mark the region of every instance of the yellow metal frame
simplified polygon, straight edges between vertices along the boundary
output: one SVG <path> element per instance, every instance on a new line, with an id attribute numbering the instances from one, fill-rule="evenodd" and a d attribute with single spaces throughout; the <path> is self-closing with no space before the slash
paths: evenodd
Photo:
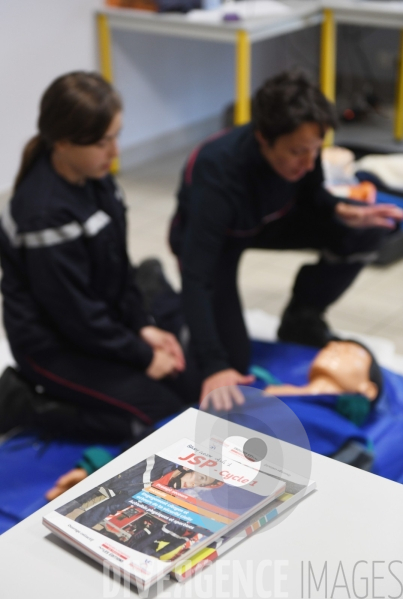
<path id="1" fill-rule="evenodd" d="M 400 37 L 399 58 L 398 67 L 397 84 L 395 106 L 394 135 L 396 141 L 402 141 L 403 137 L 403 29 L 400 33 Z"/>
<path id="2" fill-rule="evenodd" d="M 324 94 L 330 101 L 334 102 L 336 98 L 336 26 L 333 11 L 325 8 L 324 13 L 324 18 L 322 26 L 321 41 L 320 83 L 321 89 Z M 326 135 L 325 145 L 332 145 L 334 140 L 334 132 L 332 131 Z"/>
<path id="3" fill-rule="evenodd" d="M 98 40 L 99 44 L 100 70 L 102 75 L 108 82 L 113 83 L 113 71 L 112 52 L 111 35 L 108 20 L 106 15 L 100 14 L 97 17 Z M 119 171 L 119 161 L 117 157 L 112 163 L 111 172 L 114 174 Z"/>
<path id="4" fill-rule="evenodd" d="M 248 123 L 251 118 L 250 83 L 251 45 L 247 31 L 240 30 L 237 32 L 236 53 L 236 71 L 235 92 L 235 108 L 234 121 L 235 125 L 242 125 Z"/>

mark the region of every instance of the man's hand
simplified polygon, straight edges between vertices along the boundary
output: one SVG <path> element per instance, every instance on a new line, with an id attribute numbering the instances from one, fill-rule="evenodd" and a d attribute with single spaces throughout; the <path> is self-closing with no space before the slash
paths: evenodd
<path id="1" fill-rule="evenodd" d="M 335 208 L 336 215 L 347 225 L 351 227 L 358 228 L 383 227 L 393 229 L 396 227 L 396 221 L 403 221 L 403 210 L 392 204 L 380 204 L 359 206 L 347 204 L 343 202 L 339 202 Z"/>
<path id="2" fill-rule="evenodd" d="M 54 487 L 47 492 L 45 496 L 48 501 L 51 501 L 78 483 L 85 479 L 88 475 L 85 469 L 81 468 L 75 468 L 64 475 L 57 480 Z"/>
<path id="3" fill-rule="evenodd" d="M 154 349 L 159 349 L 172 356 L 175 360 L 175 365 L 174 370 L 181 373 L 185 368 L 186 364 L 182 349 L 175 336 L 154 326 L 146 326 L 141 329 L 139 333 L 141 338 Z M 162 378 L 160 377 L 152 377 L 155 378 Z"/>
<path id="4" fill-rule="evenodd" d="M 241 391 L 236 385 L 247 385 L 253 382 L 256 378 L 252 375 L 243 375 L 233 369 L 227 369 L 216 373 L 205 379 L 202 388 L 200 400 L 200 409 L 207 410 L 210 405 L 217 411 L 224 410 L 230 410 L 234 404 L 240 405 L 244 403 L 245 399 Z"/>
<path id="5" fill-rule="evenodd" d="M 174 375 L 177 374 L 178 370 L 176 366 L 177 359 L 172 354 L 168 353 L 164 350 L 160 349 L 154 349 L 154 353 L 153 358 L 151 362 L 146 371 L 146 374 L 151 378 L 158 380 L 170 375 Z"/>

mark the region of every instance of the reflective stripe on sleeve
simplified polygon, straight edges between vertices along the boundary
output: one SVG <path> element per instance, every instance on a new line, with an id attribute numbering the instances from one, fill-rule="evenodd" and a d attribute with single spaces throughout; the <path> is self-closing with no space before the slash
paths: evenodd
<path id="1" fill-rule="evenodd" d="M 97 235 L 111 220 L 110 216 L 103 211 L 99 210 L 83 223 L 82 228 L 83 226 L 84 234 L 88 237 L 92 237 Z"/>
<path id="2" fill-rule="evenodd" d="M 87 237 L 94 237 L 107 225 L 111 222 L 111 217 L 102 210 L 96 212 L 83 223 L 73 221 L 60 227 L 50 228 L 32 232 L 22 233 L 18 233 L 17 225 L 12 216 L 10 203 L 9 202 L 1 217 L 1 225 L 8 237 L 11 244 L 15 247 L 40 248 L 56 245 L 76 239 L 83 235 Z"/>

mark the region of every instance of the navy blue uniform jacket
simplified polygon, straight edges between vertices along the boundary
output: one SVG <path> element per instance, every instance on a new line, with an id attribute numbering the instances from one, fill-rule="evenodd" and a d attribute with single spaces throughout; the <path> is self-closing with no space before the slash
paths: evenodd
<path id="1" fill-rule="evenodd" d="M 173 220 L 170 239 L 172 248 L 181 259 L 185 315 L 192 334 L 192 340 L 206 376 L 229 367 L 228 357 L 218 337 L 214 321 L 212 298 L 215 274 L 218 262 L 227 245 L 237 243 L 244 248 L 253 246 L 253 241 L 268 222 L 284 217 L 294 206 L 314 212 L 320 211 L 331 216 L 338 200 L 332 196 L 322 187 L 323 179 L 321 161 L 319 156 L 314 169 L 297 182 L 288 182 L 277 174 L 261 154 L 252 124 L 226 132 L 196 149 L 190 157 L 185 167 L 178 195 L 178 208 Z"/>
<path id="2" fill-rule="evenodd" d="M 152 358 L 152 350 L 138 335 L 139 329 L 150 323 L 142 305 L 142 300 L 134 282 L 134 271 L 129 262 L 126 250 L 126 232 L 125 209 L 120 192 L 111 176 L 98 180 L 90 180 L 83 186 L 70 184 L 54 171 L 47 155 L 42 155 L 34 164 L 19 186 L 1 217 L 0 236 L 1 265 L 3 270 L 2 289 L 4 301 L 4 322 L 10 344 L 16 359 L 28 358 L 44 350 L 56 351 L 60 348 L 68 348 L 108 359 L 127 362 L 142 370 L 146 369 Z"/>

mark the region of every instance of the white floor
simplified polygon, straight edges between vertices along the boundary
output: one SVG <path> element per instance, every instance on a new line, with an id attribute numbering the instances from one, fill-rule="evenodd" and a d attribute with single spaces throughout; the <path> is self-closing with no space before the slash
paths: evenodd
<path id="1" fill-rule="evenodd" d="M 348 291 L 328 312 L 328 322 L 336 329 L 371 337 L 370 342 L 384 365 L 403 373 L 403 358 L 395 355 L 403 353 L 403 260 L 387 267 L 367 267 Z M 179 288 L 180 282 L 175 260 L 170 251 L 167 241 L 168 221 L 175 208 L 175 192 L 178 186 L 179 174 L 187 153 L 181 152 L 151 162 L 120 175 L 118 178 L 125 192 L 128 205 L 129 235 L 129 250 L 134 263 L 148 256 L 156 256 L 162 260 L 169 278 L 175 287 Z M 252 331 L 258 332 L 260 327 L 266 331 L 265 335 L 273 337 L 277 320 L 287 302 L 294 277 L 301 264 L 316 260 L 316 254 L 307 252 L 249 251 L 243 257 L 240 270 L 240 286 L 245 309 L 254 310 L 251 322 Z M 0 198 L 0 207 L 5 203 L 6 195 Z M 5 334 L 0 327 L 0 339 Z M 273 317 L 268 319 L 261 311 Z"/>

